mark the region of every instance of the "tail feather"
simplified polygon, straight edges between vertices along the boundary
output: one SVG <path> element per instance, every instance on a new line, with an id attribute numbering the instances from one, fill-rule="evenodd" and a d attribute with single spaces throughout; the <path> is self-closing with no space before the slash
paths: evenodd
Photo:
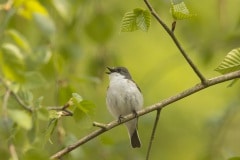
<path id="1" fill-rule="evenodd" d="M 131 138 L 131 144 L 133 148 L 140 148 L 141 147 L 141 143 L 138 135 L 137 128 L 132 135 Z"/>

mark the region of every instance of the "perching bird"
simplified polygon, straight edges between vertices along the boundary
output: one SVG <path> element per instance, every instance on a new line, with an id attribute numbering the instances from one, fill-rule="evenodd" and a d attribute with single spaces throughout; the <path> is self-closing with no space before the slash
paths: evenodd
<path id="1" fill-rule="evenodd" d="M 129 114 L 134 113 L 142 108 L 143 104 L 143 97 L 141 91 L 135 82 L 133 81 L 131 76 L 126 67 L 119 67 L 111 68 L 107 67 L 109 71 L 105 73 L 109 74 L 109 81 L 110 79 L 109 86 L 107 92 L 106 101 L 108 109 L 112 115 L 120 120 L 121 120 L 121 117 Z M 127 126 L 128 132 L 131 142 L 132 148 L 141 147 L 141 143 L 138 135 L 137 126 L 138 119 L 134 117 L 134 119 L 127 122 L 124 124 Z"/>

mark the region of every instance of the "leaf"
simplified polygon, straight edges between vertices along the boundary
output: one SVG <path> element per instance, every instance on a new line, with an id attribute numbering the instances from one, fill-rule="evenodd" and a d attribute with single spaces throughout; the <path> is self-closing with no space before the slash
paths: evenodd
<path id="1" fill-rule="evenodd" d="M 19 49 L 16 45 L 9 43 L 3 43 L 0 52 L 0 67 L 5 76 L 6 77 L 11 80 L 16 81 L 23 81 L 24 79 L 23 74 L 25 67 L 24 65 L 25 63 L 24 57 Z"/>
<path id="2" fill-rule="evenodd" d="M 80 95 L 76 93 L 72 93 L 72 97 L 73 96 L 71 100 L 72 100 L 73 104 L 75 107 L 73 117 L 76 121 L 79 121 L 82 120 L 87 114 L 88 116 L 93 114 L 94 112 L 95 104 L 92 102 L 88 100 L 83 100 L 83 99 Z"/>
<path id="3" fill-rule="evenodd" d="M 76 103 L 80 103 L 83 99 L 78 93 L 72 93 L 72 97 L 75 101 Z"/>
<path id="4" fill-rule="evenodd" d="M 125 14 L 122 20 L 121 28 L 121 32 L 131 32 L 139 29 L 143 31 L 147 32 L 150 26 L 151 21 L 151 17 L 149 12 L 148 10 L 144 10 L 139 8 L 137 8 L 133 10 L 133 11 L 125 13 Z"/>
<path id="5" fill-rule="evenodd" d="M 87 100 L 83 100 L 80 102 L 79 109 L 81 109 L 85 114 L 89 115 L 93 114 L 94 108 L 96 108 L 95 104 L 91 101 Z"/>
<path id="6" fill-rule="evenodd" d="M 175 5 L 172 1 L 170 11 L 172 15 L 172 17 L 176 20 L 190 19 L 191 18 L 195 16 L 197 15 L 195 14 L 190 13 L 187 7 L 184 2 L 183 2 L 176 4 Z"/>
<path id="7" fill-rule="evenodd" d="M 71 13 L 69 16 L 69 12 L 70 14 L 72 10 L 71 11 L 71 7 L 69 3 L 71 3 L 67 0 L 52 0 L 53 5 L 56 9 L 61 17 L 66 21 L 64 22 L 68 22 L 70 21 L 70 17 L 72 17 Z"/>
<path id="8" fill-rule="evenodd" d="M 92 113 L 94 108 L 95 108 L 95 104 L 91 101 L 87 100 L 83 100 L 81 96 L 80 95 L 76 93 L 72 93 L 72 97 L 73 95 L 72 100 L 73 104 L 84 113 L 87 114 L 87 115 Z"/>
<path id="9" fill-rule="evenodd" d="M 238 49 L 234 49 L 228 53 L 224 59 L 220 64 L 215 70 L 216 71 L 222 74 L 224 74 L 239 70 L 240 70 L 240 48 L 236 48 Z"/>
<path id="10" fill-rule="evenodd" d="M 9 43 L 5 43 L 2 45 L 2 49 L 8 53 L 14 55 L 15 58 L 16 56 L 17 60 L 14 61 L 20 61 L 21 62 L 24 58 L 24 57 L 17 46 L 13 44 Z"/>
<path id="11" fill-rule="evenodd" d="M 25 129 L 30 130 L 32 127 L 32 119 L 30 115 L 24 111 L 20 110 L 8 110 L 8 113 L 12 120 L 20 126 L 24 128 Z"/>
<path id="12" fill-rule="evenodd" d="M 58 122 L 58 118 L 54 118 L 50 119 L 47 129 L 45 133 L 45 139 L 44 143 L 46 143 L 47 139 L 50 143 L 52 143 L 51 138 L 50 138 L 54 131 L 56 127 Z"/>
<path id="13" fill-rule="evenodd" d="M 45 34 L 45 36 L 50 38 L 56 31 L 56 29 L 55 25 L 53 21 L 49 16 L 40 14 L 38 13 L 34 13 L 33 16 L 36 23 L 38 27 L 43 34 L 44 36 Z"/>
<path id="14" fill-rule="evenodd" d="M 42 4 L 41 6 L 41 3 L 36 0 L 21 0 L 19 1 L 14 1 L 14 6 L 17 7 L 17 13 L 21 16 L 27 19 L 31 19 L 33 15 L 33 14 L 37 13 L 43 15 L 48 15 L 48 13 L 46 9 Z M 18 9 L 19 8 L 21 9 Z"/>
<path id="15" fill-rule="evenodd" d="M 30 90 L 26 90 L 26 89 L 22 87 L 17 93 L 17 95 L 18 95 L 21 100 L 22 98 L 22 102 L 26 105 L 31 105 L 33 101 L 33 94 Z"/>
<path id="16" fill-rule="evenodd" d="M 37 136 L 37 132 L 39 127 L 38 119 L 38 115 L 35 109 L 31 114 L 32 118 L 32 127 L 27 133 L 27 137 L 30 143 L 32 143 L 36 140 Z"/>
<path id="17" fill-rule="evenodd" d="M 28 53 L 32 52 L 31 51 L 31 48 L 26 38 L 20 33 L 16 30 L 10 29 L 12 30 L 9 30 L 8 29 L 7 34 L 9 34 L 9 36 L 13 39 L 15 43 L 25 51 Z"/>
<path id="18" fill-rule="evenodd" d="M 80 101 L 82 102 L 78 105 L 77 106 L 74 110 L 74 112 L 73 117 L 76 122 L 83 122 L 85 120 L 87 120 L 87 121 L 84 122 L 84 126 L 87 123 L 89 123 L 89 119 L 88 121 L 87 119 L 93 115 L 94 113 L 95 104 L 92 102 L 88 100 L 82 100 L 84 101 Z"/>
<path id="19" fill-rule="evenodd" d="M 27 65 L 26 67 L 27 69 L 32 71 L 33 70 L 38 70 L 40 68 L 44 67 L 44 65 L 46 65 L 51 60 L 52 54 L 51 50 L 50 50 L 49 46 L 39 46 L 41 47 L 37 47 L 32 53 L 34 54 L 31 54 L 27 57 L 26 61 L 27 59 Z"/>

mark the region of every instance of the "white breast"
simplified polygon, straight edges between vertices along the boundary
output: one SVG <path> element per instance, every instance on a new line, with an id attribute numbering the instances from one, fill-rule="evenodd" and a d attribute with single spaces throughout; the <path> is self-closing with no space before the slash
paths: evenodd
<path id="1" fill-rule="evenodd" d="M 118 73 L 111 73 L 109 79 L 110 77 L 110 82 L 109 87 L 107 93 L 107 97 L 106 99 L 108 108 L 111 113 L 114 117 L 119 118 L 120 114 L 122 116 L 132 113 L 133 111 L 137 111 L 141 109 L 143 105 L 143 97 L 141 93 L 134 82 L 125 78 L 124 76 Z"/>

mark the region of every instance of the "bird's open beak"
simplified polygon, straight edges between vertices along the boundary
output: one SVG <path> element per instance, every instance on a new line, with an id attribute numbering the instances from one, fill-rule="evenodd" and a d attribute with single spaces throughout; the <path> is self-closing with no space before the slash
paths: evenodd
<path id="1" fill-rule="evenodd" d="M 110 74 L 115 71 L 114 68 L 107 67 L 108 70 L 110 70 L 106 72 L 106 74 Z"/>

